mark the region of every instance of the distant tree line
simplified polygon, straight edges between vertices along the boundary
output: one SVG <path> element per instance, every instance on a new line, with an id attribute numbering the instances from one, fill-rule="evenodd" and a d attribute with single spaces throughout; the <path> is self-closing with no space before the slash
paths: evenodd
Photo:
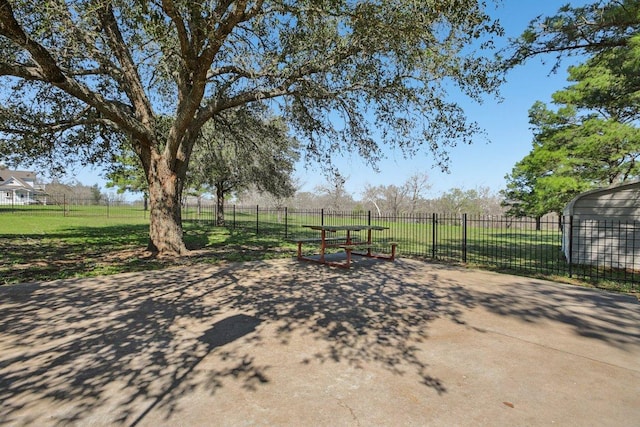
<path id="1" fill-rule="evenodd" d="M 426 174 L 415 174 L 400 186 L 393 184 L 372 186 L 367 184 L 362 190 L 359 197 L 348 192 L 345 187 L 346 181 L 343 177 L 337 177 L 315 187 L 313 191 L 297 191 L 293 196 L 285 198 L 277 198 L 272 195 L 260 192 L 254 187 L 239 194 L 232 202 L 241 205 L 254 205 L 278 207 L 288 207 L 298 209 L 323 209 L 337 211 L 370 211 L 374 214 L 396 216 L 404 214 L 430 213 L 434 212 L 477 215 L 503 215 L 505 212 L 500 195 L 487 187 L 472 189 L 453 188 L 435 197 L 429 193 L 431 185 Z"/>
<path id="2" fill-rule="evenodd" d="M 48 197 L 55 197 L 57 202 L 61 203 L 60 199 L 69 201 L 74 200 L 75 203 L 90 204 L 98 204 L 109 199 L 109 196 L 101 192 L 100 187 L 96 184 L 92 186 L 84 185 L 78 181 L 74 181 L 69 183 L 65 183 L 58 181 L 54 181 L 45 185 L 45 192 Z"/>

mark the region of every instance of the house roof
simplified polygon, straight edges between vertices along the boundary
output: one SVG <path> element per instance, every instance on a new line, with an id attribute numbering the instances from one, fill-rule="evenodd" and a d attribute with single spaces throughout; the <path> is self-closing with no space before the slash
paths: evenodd
<path id="1" fill-rule="evenodd" d="M 10 182 L 15 182 L 26 191 L 40 193 L 45 187 L 36 185 L 36 173 L 31 171 L 17 171 L 11 170 L 4 168 L 6 169 L 0 169 L 0 189 L 7 187 L 8 189 L 15 190 L 16 186 L 9 186 Z"/>
<path id="2" fill-rule="evenodd" d="M 600 188 L 591 190 L 581 193 L 575 197 L 568 203 L 564 209 L 563 213 L 566 215 L 572 214 L 574 211 L 575 204 L 582 199 L 586 197 L 594 195 L 600 193 L 610 193 L 627 189 L 632 188 L 636 188 L 640 189 L 640 180 L 634 180 L 612 185 L 608 187 Z"/>
<path id="3" fill-rule="evenodd" d="M 12 177 L 22 181 L 27 180 L 36 181 L 36 173 L 31 171 L 18 171 L 6 169 L 0 169 L 0 183 L 9 179 Z"/>
<path id="4" fill-rule="evenodd" d="M 12 182 L 16 182 L 18 183 L 20 187 L 22 187 L 26 189 L 33 189 L 33 186 L 23 181 L 22 179 L 14 177 L 9 177 L 9 178 L 2 181 L 0 181 L 0 190 L 4 187 L 9 187 L 13 189 L 15 187 L 10 187 L 10 183 Z"/>

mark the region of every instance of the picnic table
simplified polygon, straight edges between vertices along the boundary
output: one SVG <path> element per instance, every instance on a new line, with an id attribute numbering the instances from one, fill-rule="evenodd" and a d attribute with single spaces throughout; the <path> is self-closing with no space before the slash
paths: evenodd
<path id="1" fill-rule="evenodd" d="M 372 231 L 381 231 L 389 229 L 390 227 L 370 225 L 303 225 L 303 227 L 320 232 L 320 238 L 301 238 L 295 240 L 298 245 L 297 258 L 300 260 L 308 261 L 331 265 L 344 268 L 350 268 L 352 254 L 374 258 L 390 260 L 394 260 L 397 246 L 397 242 L 374 243 Z M 345 250 L 346 256 L 346 262 L 340 262 L 328 261 L 326 258 L 326 249 L 332 247 L 337 247 Z M 302 245 L 306 243 L 320 243 L 319 254 L 312 256 L 304 256 L 302 253 Z M 391 255 L 384 255 L 372 252 L 373 250 L 385 245 L 391 247 Z M 360 231 L 366 231 L 366 241 L 355 240 L 351 233 Z M 363 253 L 357 250 L 365 250 Z"/>

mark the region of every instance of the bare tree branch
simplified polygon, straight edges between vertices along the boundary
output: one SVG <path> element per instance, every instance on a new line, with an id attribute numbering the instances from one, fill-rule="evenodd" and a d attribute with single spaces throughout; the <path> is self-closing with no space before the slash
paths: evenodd
<path id="1" fill-rule="evenodd" d="M 153 110 L 148 98 L 141 83 L 139 75 L 130 53 L 123 38 L 115 18 L 111 4 L 109 3 L 99 9 L 99 15 L 110 46 L 119 62 L 123 70 L 123 77 L 124 89 L 132 103 L 136 114 L 144 126 L 153 126 Z"/>

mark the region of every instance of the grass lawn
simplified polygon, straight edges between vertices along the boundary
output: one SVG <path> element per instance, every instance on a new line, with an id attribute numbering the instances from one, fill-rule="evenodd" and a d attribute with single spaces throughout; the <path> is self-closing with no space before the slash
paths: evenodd
<path id="1" fill-rule="evenodd" d="M 257 236 L 250 232 L 238 231 L 231 233 L 227 229 L 189 222 L 184 223 L 185 239 L 188 248 L 193 250 L 192 256 L 177 260 L 153 257 L 145 250 L 148 240 L 148 220 L 141 218 L 72 217 L 5 215 L 0 217 L 0 284 L 82 277 L 165 268 L 174 265 L 182 265 L 264 259 L 278 257 L 293 256 L 295 251 L 294 245 L 266 236 Z"/>

